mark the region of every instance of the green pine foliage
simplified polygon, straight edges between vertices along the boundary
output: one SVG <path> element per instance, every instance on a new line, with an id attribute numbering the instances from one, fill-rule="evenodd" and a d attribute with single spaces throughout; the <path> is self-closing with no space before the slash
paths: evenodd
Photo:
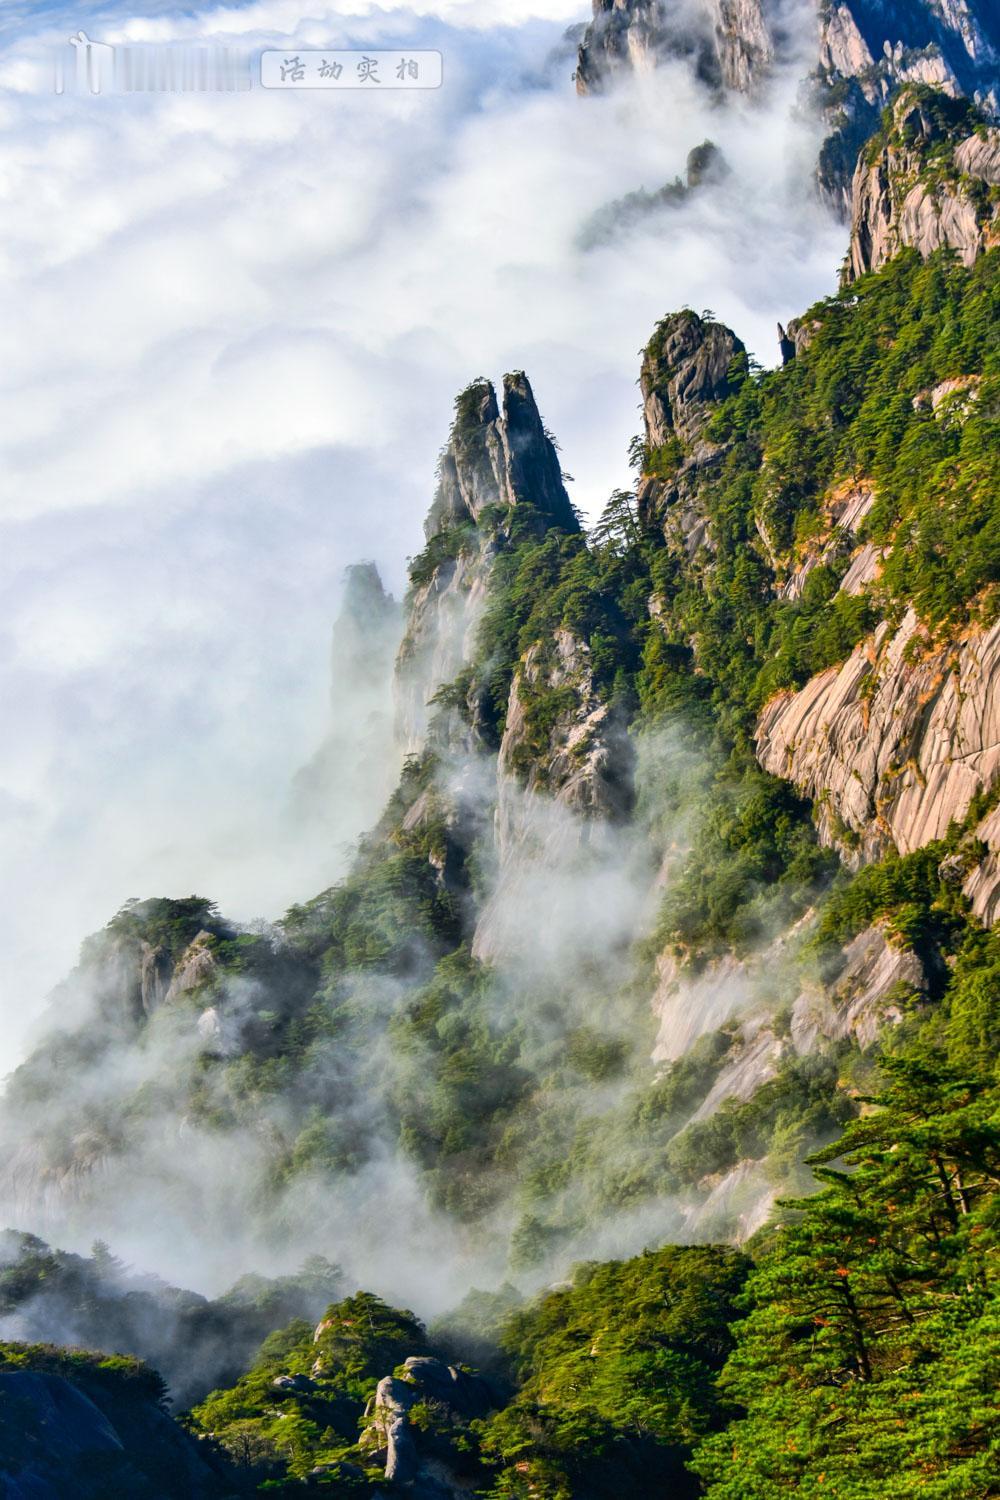
<path id="1" fill-rule="evenodd" d="M 515 1369 L 519 1390 L 505 1408 L 481 1426 L 484 1458 L 499 1471 L 488 1493 L 492 1500 L 613 1500 L 633 1500 L 659 1491 L 681 1497 L 697 1495 L 699 1487 L 685 1466 L 694 1444 L 725 1420 L 715 1378 L 730 1347 L 736 1299 L 749 1267 L 744 1257 L 729 1248 L 668 1248 L 631 1260 L 578 1267 L 570 1287 L 552 1292 L 508 1320 L 500 1340 Z"/>
<path id="2" fill-rule="evenodd" d="M 360 1424 L 378 1381 L 408 1357 L 426 1352 L 426 1337 L 422 1326 L 412 1313 L 391 1308 L 376 1296 L 360 1292 L 329 1308 L 316 1328 L 298 1319 L 266 1338 L 251 1369 L 233 1387 L 211 1393 L 190 1415 L 191 1428 L 219 1443 L 234 1465 L 253 1481 L 251 1493 L 261 1484 L 305 1477 L 314 1467 L 325 1466 L 337 1494 L 357 1492 L 352 1472 L 359 1457 Z"/>
<path id="3" fill-rule="evenodd" d="M 695 1463 L 712 1500 L 765 1500 L 784 1495 L 859 1497 L 922 1495 L 966 1500 L 996 1494 L 1000 1463 L 1000 1413 L 995 1400 L 1000 1364 L 996 1205 L 1000 1174 L 1000 1128 L 995 1095 L 978 1075 L 963 1073 L 938 1054 L 917 1052 L 883 1063 L 886 1085 L 865 1116 L 849 1125 L 843 1138 L 813 1159 L 824 1189 L 790 1208 L 795 1218 L 767 1247 L 746 1287 L 747 1319 L 734 1328 L 737 1346 L 720 1380 L 721 1392 L 745 1411 L 724 1433 L 706 1438 Z"/>

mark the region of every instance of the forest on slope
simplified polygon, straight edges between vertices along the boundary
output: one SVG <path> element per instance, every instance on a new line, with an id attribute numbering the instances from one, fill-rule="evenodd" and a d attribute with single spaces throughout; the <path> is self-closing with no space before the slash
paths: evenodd
<path id="1" fill-rule="evenodd" d="M 786 366 L 764 373 L 709 311 L 670 313 L 641 355 L 645 427 L 631 448 L 637 475 L 587 534 L 569 503 L 556 450 L 523 373 L 461 393 L 409 593 L 396 677 L 404 773 L 345 882 L 290 911 L 277 930 L 241 930 L 202 898 L 132 902 L 89 942 L 59 999 L 62 1023 L 14 1076 L 2 1104 L 8 1198 L 43 1222 L 83 1222 L 112 1240 L 124 1183 L 143 1208 L 193 1236 L 237 1219 L 261 1247 L 281 1243 L 341 1261 L 186 1312 L 191 1327 L 226 1331 L 246 1320 L 244 1347 L 209 1354 L 185 1424 L 205 1456 L 204 1493 L 360 1493 L 575 1498 L 652 1494 L 983 1497 L 998 1493 L 996 1205 L 999 944 L 989 922 L 996 781 L 988 737 L 930 756 L 928 727 L 970 702 L 987 728 L 997 684 L 988 672 L 1000 581 L 1000 250 L 993 248 L 997 183 L 963 170 L 969 141 L 996 141 L 981 115 L 918 86 L 896 100 L 858 170 L 897 152 L 907 190 L 974 204 L 975 244 L 885 241 L 886 257 L 790 326 Z M 160 1359 L 134 1301 L 164 1290 L 128 1287 L 103 1248 L 87 1269 L 35 1241 L 7 1245 L 0 1277 L 5 1316 L 30 1320 L 32 1344 L 0 1349 L 0 1381 L 35 1373 L 111 1403 L 162 1412 L 156 1379 L 129 1364 L 74 1362 L 35 1342 L 105 1303 L 126 1354 Z M 805 735 L 779 734 L 784 712 L 811 728 L 799 695 L 828 693 L 857 658 L 851 702 L 865 731 L 804 761 Z M 427 1250 L 473 1291 L 429 1326 L 395 1302 Z M 108 1435 L 75 1494 L 106 1494 L 124 1460 Z M 888 694 L 898 735 L 876 773 L 866 764 Z M 47 1440 L 43 1425 L 27 1451 L 4 1438 L 5 1473 L 31 1470 Z M 284 1324 L 251 1356 L 267 1311 Z"/>

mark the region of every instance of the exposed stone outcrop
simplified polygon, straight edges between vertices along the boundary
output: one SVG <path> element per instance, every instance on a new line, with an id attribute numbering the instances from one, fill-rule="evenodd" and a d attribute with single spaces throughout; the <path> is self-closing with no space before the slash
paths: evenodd
<path id="1" fill-rule="evenodd" d="M 402 1376 L 388 1376 L 381 1380 L 365 1414 L 367 1426 L 361 1437 L 361 1448 L 380 1462 L 384 1460 L 386 1481 L 407 1488 L 407 1493 L 444 1500 L 455 1493 L 447 1475 L 428 1463 L 420 1448 L 419 1434 L 410 1423 L 409 1414 L 416 1403 L 430 1401 L 461 1419 L 472 1420 L 485 1416 L 493 1405 L 488 1388 L 482 1379 L 429 1356 L 407 1358 Z"/>
<path id="2" fill-rule="evenodd" d="M 185 995 L 211 984 L 218 972 L 214 938 L 209 932 L 201 931 L 183 952 L 174 967 L 165 999 L 167 1003 L 177 1000 L 180 996 Z"/>
<path id="3" fill-rule="evenodd" d="M 504 376 L 502 415 L 492 383 L 479 380 L 460 397 L 449 442 L 441 459 L 438 488 L 424 529 L 428 540 L 450 527 L 479 521 L 486 506 L 531 503 L 550 523 L 571 531 L 579 528 L 564 486 L 558 456 L 542 422 L 529 381 L 522 371 Z"/>
<path id="4" fill-rule="evenodd" d="M 524 882 L 536 882 L 544 868 L 556 879 L 588 837 L 591 822 L 621 823 L 632 806 L 633 753 L 631 743 L 607 699 L 597 690 L 588 645 L 569 629 L 559 627 L 552 641 L 531 646 L 514 677 L 497 766 L 497 804 L 493 830 L 499 875 L 494 893 L 479 918 L 473 946 L 474 955 L 487 961 L 504 953 L 524 922 L 517 895 Z"/>
<path id="5" fill-rule="evenodd" d="M 837 847 L 852 866 L 880 857 L 893 847 L 905 854 L 943 835 L 953 820 L 965 818 L 974 795 L 993 784 L 1000 769 L 1000 625 L 970 632 L 964 640 L 936 648 L 929 647 L 912 610 L 895 632 L 885 623 L 842 664 L 816 676 L 802 690 L 776 695 L 761 713 L 756 732 L 758 757 L 765 769 L 789 779 L 815 801 L 820 839 Z"/>
<path id="6" fill-rule="evenodd" d="M 144 1028 L 158 1010 L 211 979 L 215 968 L 213 933 L 200 930 L 178 955 L 163 941 L 154 939 L 144 927 L 144 905 L 134 905 L 136 930 L 113 927 L 89 940 L 83 947 L 80 965 L 53 997 L 54 1005 L 76 1005 L 85 994 L 97 1018 L 115 1034 L 124 1035 Z"/>
<path id="7" fill-rule="evenodd" d="M 766 0 L 711 0 L 710 9 L 722 83 L 726 89 L 751 96 L 767 78 L 777 55 L 783 50 L 784 30 L 775 7 Z"/>
<path id="8" fill-rule="evenodd" d="M 652 1005 L 660 1025 L 653 1060 L 664 1065 L 686 1056 L 699 1039 L 717 1031 L 723 1033 L 721 1063 L 711 1088 L 691 1119 L 698 1121 L 711 1115 L 728 1099 L 747 1100 L 774 1076 L 790 1050 L 804 1056 L 850 1036 L 863 1050 L 874 1044 L 883 1027 L 900 1021 L 906 1001 L 926 995 L 929 981 L 918 956 L 876 923 L 845 945 L 839 969 L 831 980 L 801 979 L 808 970 L 795 938 L 810 931 L 811 912 L 800 923 L 761 952 L 739 959 L 729 953 L 696 974 L 686 974 L 677 960 L 663 954 L 658 965 L 658 987 Z M 791 1008 L 791 1020 L 778 1025 L 783 999 Z"/>
<path id="9" fill-rule="evenodd" d="M 580 43 L 576 76 L 577 91 L 583 95 L 602 92 L 623 75 L 651 73 L 670 58 L 689 58 L 702 80 L 717 88 L 722 82 L 719 54 L 711 23 L 709 4 L 672 9 L 664 0 L 593 0 L 593 18 Z"/>
<path id="10" fill-rule="evenodd" d="M 703 544 L 710 543 L 704 513 L 697 500 L 700 480 L 726 451 L 708 439 L 707 430 L 715 406 L 735 389 L 736 369 L 745 357 L 745 345 L 730 329 L 685 309 L 661 321 L 644 353 L 640 376 L 645 432 L 646 460 L 638 494 L 638 515 L 643 527 L 661 526 L 669 544 L 679 547 L 690 561 Z"/>
<path id="11" fill-rule="evenodd" d="M 983 188 L 997 181 L 1000 162 L 1000 128 L 972 134 L 970 114 L 957 106 L 949 120 L 938 105 L 906 90 L 894 104 L 892 125 L 859 160 L 851 187 L 851 240 L 844 278 L 848 283 L 867 272 L 877 270 L 904 247 L 912 247 L 925 257 L 946 246 L 954 250 L 968 267 L 997 238 L 1000 212 Z"/>
<path id="12" fill-rule="evenodd" d="M 964 891 L 972 904 L 973 911 L 985 925 L 992 926 L 1000 919 L 1000 808 L 996 808 L 981 821 L 976 829 L 976 837 L 985 847 L 981 860 L 977 862 L 965 880 Z"/>
<path id="13" fill-rule="evenodd" d="M 424 529 L 428 542 L 440 552 L 427 573 L 415 582 L 408 600 L 407 623 L 396 666 L 397 735 L 404 750 L 415 751 L 425 743 L 432 699 L 442 686 L 452 683 L 474 656 L 476 633 L 485 601 L 492 563 L 504 539 L 499 526 L 479 525 L 488 507 L 531 506 L 539 524 L 577 531 L 579 524 L 564 487 L 558 455 L 542 423 L 528 379 L 521 371 L 504 378 L 502 414 L 492 384 L 478 381 L 459 397 L 454 425 L 440 464 L 438 488 Z M 475 740 L 475 702 L 468 706 Z"/>
<path id="14" fill-rule="evenodd" d="M 771 23 L 768 13 L 776 8 L 765 0 L 702 0 L 697 4 L 675 6 L 664 0 L 593 0 L 593 18 L 580 43 L 576 81 L 579 94 L 601 92 L 623 73 L 650 73 L 669 59 L 689 59 L 702 80 L 711 87 L 753 94 L 765 82 L 783 37 L 782 28 Z"/>
<path id="15" fill-rule="evenodd" d="M 954 90 L 987 102 L 995 95 L 997 66 L 1000 62 L 1000 17 L 990 0 L 824 0 L 820 7 L 820 63 L 842 77 L 858 77 L 870 91 L 880 86 L 884 94 L 896 84 L 911 80 L 938 84 L 949 79 Z"/>
<path id="16" fill-rule="evenodd" d="M 815 913 L 808 909 L 797 922 L 777 935 L 767 946 L 740 957 L 730 951 L 693 972 L 685 967 L 684 956 L 670 948 L 661 953 L 656 963 L 656 985 L 651 1007 L 659 1025 L 653 1056 L 654 1063 L 670 1063 L 686 1055 L 700 1038 L 723 1031 L 730 1037 L 725 1069 L 735 1068 L 729 1079 L 734 1081 L 742 1055 L 766 1031 L 771 1032 L 777 997 L 791 987 L 786 999 L 793 999 L 801 967 L 800 944 L 809 929 Z"/>
<path id="17" fill-rule="evenodd" d="M 860 933 L 845 949 L 844 966 L 835 982 L 829 987 L 812 986 L 803 992 L 793 1006 L 791 1033 L 797 1052 L 814 1052 L 821 1040 L 837 1041 L 851 1036 L 863 1050 L 874 1045 L 883 1026 L 901 1021 L 907 1000 L 927 993 L 927 979 L 917 954 L 890 939 L 882 927 L 877 925 Z"/>
<path id="18" fill-rule="evenodd" d="M 849 558 L 853 561 L 841 582 L 841 590 L 855 595 L 876 578 L 882 554 L 870 545 L 859 546 L 857 540 L 858 531 L 874 505 L 875 493 L 872 485 L 855 481 L 838 489 L 830 495 L 824 507 L 825 520 L 821 540 L 810 542 L 798 556 L 793 570 L 779 587 L 780 596 L 791 601 L 800 598 L 808 578 L 818 566 Z"/>
<path id="19" fill-rule="evenodd" d="M 580 94 L 603 92 L 624 74 L 649 74 L 670 59 L 688 59 L 702 80 L 714 89 L 758 94 L 775 68 L 786 61 L 804 69 L 812 102 L 826 122 L 829 131 L 820 151 L 816 177 L 822 196 L 844 217 L 849 216 L 851 179 L 860 147 L 878 127 L 880 112 L 896 89 L 907 83 L 923 84 L 977 100 L 989 113 L 998 107 L 997 73 L 1000 66 L 1000 18 L 991 0 L 818 0 L 815 29 L 810 33 L 806 14 L 775 0 L 695 0 L 681 7 L 664 0 L 593 0 L 593 18 L 580 43 L 576 81 Z"/>
<path id="20" fill-rule="evenodd" d="M 730 367 L 735 356 L 746 348 L 730 329 L 685 310 L 662 320 L 644 354 L 640 376 L 647 440 L 651 449 L 662 446 L 675 436 L 688 447 L 700 438 L 711 416 L 710 407 L 731 393 Z"/>
<path id="21" fill-rule="evenodd" d="M 663 952 L 656 962 L 656 987 L 652 1000 L 652 1010 L 658 1022 L 658 1032 L 652 1058 L 655 1063 L 669 1063 L 683 1057 L 698 1039 L 724 1027 L 734 1018 L 751 1008 L 755 999 L 753 978 L 745 964 L 731 954 L 711 964 L 697 975 L 688 975 L 673 952 Z"/>
<path id="22" fill-rule="evenodd" d="M 745 1160 L 721 1176 L 705 1179 L 700 1185 L 703 1196 L 684 1210 L 684 1238 L 697 1241 L 728 1240 L 736 1244 L 746 1243 L 766 1222 L 777 1197 L 777 1190 L 769 1174 L 766 1161 Z"/>
<path id="23" fill-rule="evenodd" d="M 538 644 L 530 648 L 514 680 L 499 757 L 499 774 L 504 782 L 520 782 L 528 792 L 545 791 L 565 807 L 582 816 L 625 817 L 631 805 L 629 750 L 609 704 L 596 689 L 588 645 L 569 629 L 561 626 L 555 633 L 551 649 Z M 531 722 L 531 701 L 538 694 L 559 695 L 564 704 L 547 730 L 545 744 L 538 744 Z M 510 846 L 510 829 L 501 829 L 500 846 L 502 851 Z"/>
<path id="24" fill-rule="evenodd" d="M 788 1044 L 756 1018 L 742 1027 L 737 1044 L 721 1069 L 710 1091 L 693 1116 L 694 1121 L 706 1119 L 716 1112 L 722 1104 L 729 1100 L 746 1102 L 763 1086 L 777 1076 L 778 1066 Z"/>

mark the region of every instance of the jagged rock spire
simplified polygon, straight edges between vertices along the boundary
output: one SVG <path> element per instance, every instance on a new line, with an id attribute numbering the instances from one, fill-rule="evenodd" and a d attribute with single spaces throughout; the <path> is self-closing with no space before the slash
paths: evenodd
<path id="1" fill-rule="evenodd" d="M 644 526 L 663 526 L 669 542 L 680 546 L 690 557 L 706 539 L 706 521 L 696 497 L 700 474 L 717 460 L 721 450 L 707 438 L 713 408 L 733 391 L 741 358 L 745 370 L 745 346 L 731 328 L 686 309 L 662 319 L 644 353 L 640 377 L 644 416 L 646 461 L 638 492 L 639 519 Z"/>
<path id="2" fill-rule="evenodd" d="M 450 437 L 441 460 L 438 489 L 424 527 L 428 539 L 444 529 L 465 522 L 477 522 L 487 506 L 530 503 L 552 524 L 570 531 L 580 527 L 564 487 L 559 459 L 553 442 L 545 430 L 528 377 L 521 371 L 504 376 L 502 413 L 494 387 L 488 380 L 477 380 L 459 396 Z"/>
<path id="3" fill-rule="evenodd" d="M 640 377 L 648 448 L 656 449 L 675 437 L 688 446 L 700 437 L 710 416 L 710 406 L 731 394 L 731 367 L 734 357 L 745 352 L 744 343 L 726 326 L 686 310 L 668 316 L 659 324 L 644 354 Z"/>
<path id="4" fill-rule="evenodd" d="M 457 399 L 453 424 L 440 464 L 438 486 L 424 527 L 429 546 L 412 569 L 407 621 L 396 669 L 397 734 L 407 751 L 417 751 L 426 741 L 434 696 L 468 668 L 473 659 L 493 562 L 503 543 L 504 518 L 511 508 L 530 507 L 532 522 L 541 531 L 550 526 L 578 532 L 581 526 L 565 490 L 558 453 L 544 426 L 527 376 L 519 370 L 504 377 L 501 406 L 492 383 L 482 378 L 465 389 Z M 489 508 L 496 508 L 496 518 L 487 524 Z"/>
<path id="5" fill-rule="evenodd" d="M 767 73 L 774 56 L 774 40 L 767 23 L 765 0 L 701 0 L 697 5 L 669 5 L 663 0 L 593 0 L 593 19 L 580 44 L 576 80 L 579 94 L 601 93 L 619 75 L 630 72 L 650 73 L 661 63 L 672 58 L 690 59 L 700 79 L 710 86 L 752 93 Z"/>
<path id="6" fill-rule="evenodd" d="M 877 130 L 881 111 L 900 84 L 919 83 L 973 99 L 991 116 L 1000 112 L 1000 11 L 995 0 L 823 0 L 815 5 L 816 17 L 811 31 L 808 10 L 789 6 L 784 0 L 620 0 L 593 0 L 593 18 L 580 43 L 576 81 L 579 94 L 600 93 L 628 73 L 651 73 L 667 60 L 688 59 L 703 82 L 720 91 L 757 94 L 782 60 L 803 67 L 815 105 L 830 129 L 820 151 L 815 174 L 820 195 L 843 217 L 849 217 L 851 177 L 861 145 Z"/>

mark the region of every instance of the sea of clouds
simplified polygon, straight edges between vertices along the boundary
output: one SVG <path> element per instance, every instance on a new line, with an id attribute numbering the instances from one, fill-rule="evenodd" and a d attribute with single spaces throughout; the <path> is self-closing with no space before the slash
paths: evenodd
<path id="1" fill-rule="evenodd" d="M 227 6 L 14 4 L 0 18 L 0 472 L 0 1072 L 19 1060 L 45 993 L 71 964 L 80 940 L 130 896 L 207 894 L 236 918 L 271 917 L 337 878 L 354 826 L 311 839 L 286 821 L 290 779 L 329 731 L 327 646 L 345 565 L 371 557 L 397 594 L 416 550 L 454 395 L 473 378 L 525 367 L 570 474 L 574 501 L 591 516 L 627 476 L 626 445 L 638 428 L 637 353 L 657 319 L 677 306 L 710 307 L 768 364 L 776 358 L 775 325 L 833 288 L 845 234 L 811 201 L 809 179 L 818 129 L 797 110 L 797 70 L 777 82 L 765 107 L 714 105 L 679 64 L 605 99 L 578 100 L 565 28 L 586 19 L 587 0 L 428 0 L 389 10 L 350 0 Z M 224 40 L 243 47 L 439 47 L 446 61 L 440 93 L 55 97 L 49 49 L 80 28 L 105 41 Z M 580 248 L 580 227 L 610 199 L 681 176 L 688 150 L 709 136 L 721 146 L 733 170 L 724 184 L 589 253 Z"/>

